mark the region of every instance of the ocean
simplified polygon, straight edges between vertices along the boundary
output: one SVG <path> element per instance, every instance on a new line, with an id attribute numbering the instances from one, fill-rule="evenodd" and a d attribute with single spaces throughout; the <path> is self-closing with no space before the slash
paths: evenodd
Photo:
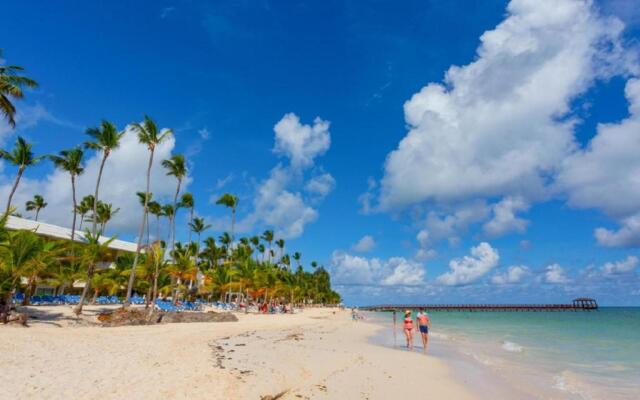
<path id="1" fill-rule="evenodd" d="M 455 365 L 463 366 L 465 375 L 483 368 L 484 373 L 512 386 L 520 393 L 529 395 L 533 398 L 562 399 L 640 399 L 640 308 L 602 307 L 596 311 L 562 312 L 429 312 L 432 324 L 429 352 L 432 356 L 456 360 Z M 375 340 L 380 344 L 402 348 L 406 342 L 400 327 L 402 318 L 399 313 L 395 343 L 392 331 L 392 318 L 390 313 L 368 313 L 371 320 L 384 326 Z M 416 336 L 415 345 L 421 345 L 420 339 Z"/>

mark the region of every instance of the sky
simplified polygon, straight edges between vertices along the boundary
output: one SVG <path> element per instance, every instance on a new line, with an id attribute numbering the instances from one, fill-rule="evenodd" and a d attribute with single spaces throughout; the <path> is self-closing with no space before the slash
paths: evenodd
<path id="1" fill-rule="evenodd" d="M 633 0 L 585 1 L 576 0 L 326 1 L 184 1 L 120 2 L 12 2 L 4 6 L 7 15 L 19 15 L 0 24 L 4 63 L 21 65 L 40 84 L 17 103 L 17 128 L 0 121 L 0 146 L 10 148 L 19 134 L 33 143 L 36 154 L 50 154 L 86 142 L 85 130 L 107 119 L 128 133 L 106 164 L 100 197 L 120 208 L 106 233 L 133 241 L 142 211 L 134 192 L 144 190 L 147 152 L 127 126 L 148 116 L 175 133 L 158 148 L 152 174 L 153 198 L 169 203 L 177 182 L 160 167 L 160 161 L 180 152 L 188 158 L 189 176 L 182 187 L 195 195 L 196 213 L 214 226 L 205 235 L 217 236 L 230 227 L 230 213 L 214 201 L 226 191 L 240 196 L 236 231 L 248 236 L 271 229 L 286 240 L 288 251 L 300 251 L 306 269 L 314 259 L 331 271 L 332 282 L 348 304 L 395 302 L 566 302 L 577 296 L 591 296 L 606 305 L 640 305 L 639 247 L 640 237 L 640 13 Z M 41 221 L 70 226 L 70 178 L 45 162 L 25 173 L 14 202 L 25 217 L 24 203 L 38 192 L 50 203 L 40 214 Z M 78 187 L 79 196 L 92 193 L 100 159 L 90 151 Z M 7 198 L 16 170 L 0 162 L 0 202 Z M 187 211 L 178 215 L 178 239 L 187 239 Z"/>

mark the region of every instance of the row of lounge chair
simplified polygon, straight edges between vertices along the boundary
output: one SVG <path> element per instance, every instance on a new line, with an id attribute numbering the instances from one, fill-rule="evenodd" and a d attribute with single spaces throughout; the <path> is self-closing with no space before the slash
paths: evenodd
<path id="1" fill-rule="evenodd" d="M 74 304 L 78 304 L 80 300 L 81 295 L 63 295 L 57 296 L 46 295 L 42 296 L 32 296 L 30 299 L 30 304 L 35 305 L 53 305 Z M 96 298 L 96 304 L 104 305 L 111 304 L 120 304 L 124 301 L 116 296 L 100 296 Z M 145 302 L 144 297 L 135 296 L 131 298 L 131 304 L 144 304 Z M 24 293 L 18 293 L 13 296 L 14 303 L 21 303 L 24 299 Z M 87 299 L 88 303 L 92 299 Z"/>

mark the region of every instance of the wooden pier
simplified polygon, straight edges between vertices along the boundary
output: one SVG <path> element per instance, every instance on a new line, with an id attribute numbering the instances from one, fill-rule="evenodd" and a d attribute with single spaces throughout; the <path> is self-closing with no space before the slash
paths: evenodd
<path id="1" fill-rule="evenodd" d="M 570 304 L 398 304 L 386 304 L 360 307 L 360 310 L 367 311 L 388 312 L 403 311 L 409 309 L 424 309 L 428 311 L 458 311 L 481 312 L 485 311 L 520 312 L 562 311 L 591 311 L 599 309 L 596 300 L 589 298 L 578 298 L 573 300 Z"/>

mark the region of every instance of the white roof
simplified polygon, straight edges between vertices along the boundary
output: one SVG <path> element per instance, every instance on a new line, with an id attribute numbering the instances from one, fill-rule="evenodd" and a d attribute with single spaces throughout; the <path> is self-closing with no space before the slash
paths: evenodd
<path id="1" fill-rule="evenodd" d="M 6 225 L 6 229 L 19 230 L 30 230 L 37 234 L 44 236 L 61 239 L 71 240 L 71 229 L 55 225 L 13 216 L 9 216 Z M 130 242 L 116 239 L 109 244 L 109 248 L 129 252 L 135 252 L 138 244 Z M 85 232 L 76 230 L 74 239 L 78 242 L 86 242 Z M 99 240 L 102 244 L 110 239 L 108 236 L 101 236 Z"/>

